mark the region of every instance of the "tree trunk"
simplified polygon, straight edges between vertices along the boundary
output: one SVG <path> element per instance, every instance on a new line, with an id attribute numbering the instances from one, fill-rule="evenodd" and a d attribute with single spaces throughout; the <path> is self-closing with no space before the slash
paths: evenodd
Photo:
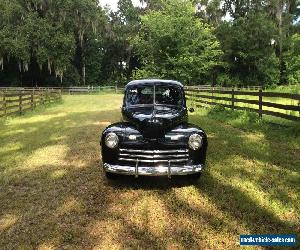
<path id="1" fill-rule="evenodd" d="M 85 63 L 83 63 L 82 70 L 82 76 L 83 84 L 85 87 L 86 83 L 86 67 Z"/>
<path id="2" fill-rule="evenodd" d="M 278 1 L 277 10 L 278 27 L 279 31 L 279 58 L 280 76 L 280 80 L 279 84 L 282 83 L 283 75 L 284 74 L 283 69 L 283 58 L 282 54 L 283 50 L 283 22 L 282 17 L 283 19 L 283 11 L 284 5 L 283 0 L 280 0 Z"/>

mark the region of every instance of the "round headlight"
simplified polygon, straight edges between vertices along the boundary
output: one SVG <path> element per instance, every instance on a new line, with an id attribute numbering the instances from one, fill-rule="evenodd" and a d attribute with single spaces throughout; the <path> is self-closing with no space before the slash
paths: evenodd
<path id="1" fill-rule="evenodd" d="M 189 138 L 189 139 L 188 143 L 190 148 L 194 150 L 195 150 L 199 149 L 202 145 L 203 142 L 203 138 L 198 134 L 192 134 Z"/>
<path id="2" fill-rule="evenodd" d="M 105 140 L 105 144 L 107 147 L 112 149 L 117 147 L 118 145 L 119 140 L 118 136 L 114 133 L 110 133 L 106 135 Z"/>

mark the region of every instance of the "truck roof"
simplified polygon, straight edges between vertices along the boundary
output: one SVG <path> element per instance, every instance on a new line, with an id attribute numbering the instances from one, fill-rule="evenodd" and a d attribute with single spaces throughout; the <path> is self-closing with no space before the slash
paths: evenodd
<path id="1" fill-rule="evenodd" d="M 174 85 L 178 86 L 183 87 L 183 84 L 177 81 L 171 80 L 154 79 L 144 79 L 140 80 L 135 80 L 128 83 L 125 87 L 136 85 L 143 84 L 150 84 L 148 85 L 155 83 L 164 83 L 170 85 Z"/>

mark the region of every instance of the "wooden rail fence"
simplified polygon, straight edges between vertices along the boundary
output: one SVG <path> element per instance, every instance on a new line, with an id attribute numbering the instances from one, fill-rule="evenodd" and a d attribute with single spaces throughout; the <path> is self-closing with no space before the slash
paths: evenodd
<path id="1" fill-rule="evenodd" d="M 14 90 L 5 90 L 1 89 L 0 92 L 0 117 L 1 117 L 13 114 L 21 114 L 27 110 L 33 110 L 37 106 L 48 103 L 54 102 L 61 99 L 61 90 L 47 90 L 35 89 L 18 91 Z"/>
<path id="2" fill-rule="evenodd" d="M 300 95 L 298 94 L 284 93 L 268 92 L 261 89 L 255 90 L 247 90 L 217 88 L 188 87 L 187 87 L 185 89 L 187 99 L 192 101 L 196 107 L 206 107 L 209 105 L 220 105 L 229 108 L 239 110 L 245 110 L 258 113 L 260 118 L 264 115 L 268 115 L 282 118 L 294 121 L 300 122 Z M 293 104 L 286 104 L 275 102 L 279 99 L 287 100 L 283 102 L 292 102 Z M 252 107 L 241 106 L 240 103 L 247 104 Z"/>
<path id="3" fill-rule="evenodd" d="M 260 118 L 264 115 L 268 115 L 300 122 L 300 94 L 280 93 L 264 91 L 258 87 L 244 88 L 235 89 L 237 88 L 214 87 L 208 86 L 191 86 L 185 87 L 187 99 L 191 100 L 197 107 L 206 107 L 209 105 L 221 105 L 228 108 L 239 110 L 245 110 L 258 113 Z M 21 113 L 26 110 L 31 109 L 40 104 L 53 101 L 61 98 L 61 94 L 73 94 L 92 93 L 99 92 L 103 90 L 112 90 L 116 92 L 122 91 L 123 89 L 116 86 L 98 86 L 96 87 L 73 87 L 61 88 L 57 87 L 49 88 L 0 88 L 0 117 L 10 114 L 17 113 Z M 278 99 L 287 101 L 278 103 Z M 243 107 L 241 103 L 248 105 Z"/>
<path id="4" fill-rule="evenodd" d="M 59 90 L 64 94 L 74 95 L 75 94 L 88 94 L 97 93 L 101 92 L 105 90 L 112 90 L 116 92 L 119 90 L 118 86 L 76 86 L 72 87 L 39 87 L 35 88 L 25 87 L 0 87 L 0 92 L 3 91 L 28 91 L 30 92 L 34 90 L 39 91 L 59 91 Z"/>

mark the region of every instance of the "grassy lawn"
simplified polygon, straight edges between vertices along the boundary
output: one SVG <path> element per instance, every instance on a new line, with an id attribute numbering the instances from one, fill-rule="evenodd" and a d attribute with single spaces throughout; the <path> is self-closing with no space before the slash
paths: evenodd
<path id="1" fill-rule="evenodd" d="M 209 136 L 208 164 L 205 172 L 197 182 L 191 182 L 186 178 L 175 178 L 170 181 L 166 178 L 141 178 L 137 179 L 125 177 L 112 181 L 106 179 L 99 165 L 101 160 L 99 144 L 99 135 L 104 128 L 111 123 L 119 120 L 122 95 L 103 94 L 87 96 L 65 96 L 63 104 L 51 106 L 44 110 L 29 112 L 23 116 L 0 121 L 0 249 L 91 249 L 129 249 L 239 249 L 239 234 L 282 233 L 296 233 L 300 238 L 300 139 L 299 130 L 271 125 L 262 125 L 244 129 L 230 122 L 215 118 L 202 111 L 193 114 L 189 119 L 204 128 Z"/>

